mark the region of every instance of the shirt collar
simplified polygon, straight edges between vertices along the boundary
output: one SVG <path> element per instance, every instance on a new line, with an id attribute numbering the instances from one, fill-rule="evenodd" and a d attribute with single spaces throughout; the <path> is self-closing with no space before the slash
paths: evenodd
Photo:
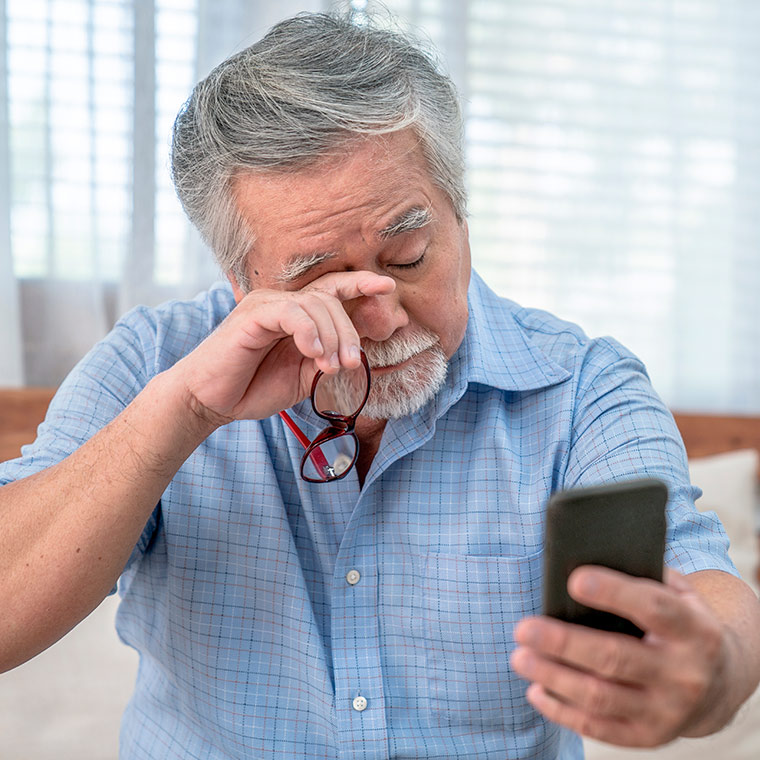
<path id="1" fill-rule="evenodd" d="M 456 384 L 479 383 L 506 391 L 525 391 L 541 389 L 563 382 L 571 377 L 571 373 L 551 359 L 539 346 L 532 342 L 525 328 L 520 324 L 519 317 L 520 307 L 515 303 L 496 295 L 473 269 L 468 296 L 469 318 L 464 340 L 452 359 L 450 369 L 453 380 L 457 374 L 462 378 Z"/>

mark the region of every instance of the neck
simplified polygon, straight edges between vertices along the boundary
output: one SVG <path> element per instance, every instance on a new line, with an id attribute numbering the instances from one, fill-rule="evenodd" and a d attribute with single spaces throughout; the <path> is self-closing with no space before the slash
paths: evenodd
<path id="1" fill-rule="evenodd" d="M 359 441 L 359 454 L 355 465 L 360 484 L 362 486 L 379 447 L 383 432 L 387 421 L 381 420 L 368 419 L 360 417 L 356 422 L 355 433 Z"/>

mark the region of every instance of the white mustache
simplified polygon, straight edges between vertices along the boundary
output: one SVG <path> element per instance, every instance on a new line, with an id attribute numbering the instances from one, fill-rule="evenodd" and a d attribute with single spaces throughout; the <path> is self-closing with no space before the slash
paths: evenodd
<path id="1" fill-rule="evenodd" d="M 439 342 L 438 336 L 424 328 L 417 328 L 414 332 L 392 337 L 382 342 L 367 342 L 362 345 L 371 369 L 397 365 L 420 353 L 433 347 Z"/>

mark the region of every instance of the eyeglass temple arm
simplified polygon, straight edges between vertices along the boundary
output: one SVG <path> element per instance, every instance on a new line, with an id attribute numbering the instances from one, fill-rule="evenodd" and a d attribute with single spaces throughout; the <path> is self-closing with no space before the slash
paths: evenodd
<path id="1" fill-rule="evenodd" d="M 284 411 L 280 411 L 279 415 L 304 448 L 307 450 L 311 443 L 289 415 Z M 321 450 L 321 449 L 317 448 L 308 454 L 318 473 L 325 473 L 330 466 Z"/>

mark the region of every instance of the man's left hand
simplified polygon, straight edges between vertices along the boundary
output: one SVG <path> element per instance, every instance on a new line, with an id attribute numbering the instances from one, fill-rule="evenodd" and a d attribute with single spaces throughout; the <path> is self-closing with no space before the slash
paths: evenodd
<path id="1" fill-rule="evenodd" d="M 518 646 L 510 660 L 517 674 L 532 682 L 527 691 L 527 698 L 542 715 L 583 735 L 606 742 L 626 746 L 652 747 L 664 744 L 681 735 L 701 736 L 723 727 L 757 682 L 755 673 L 738 680 L 743 652 L 739 634 L 725 623 L 720 600 L 715 605 L 686 578 L 667 568 L 665 583 L 635 578 L 602 567 L 580 567 L 569 577 L 568 590 L 573 598 L 590 607 L 608 611 L 630 619 L 646 633 L 643 639 L 616 633 L 609 633 L 544 617 L 527 618 L 519 623 L 514 633 Z M 723 573 L 704 572 L 711 590 L 717 585 L 714 576 L 722 576 L 732 593 L 741 582 Z M 757 671 L 757 659 L 745 666 Z"/>

